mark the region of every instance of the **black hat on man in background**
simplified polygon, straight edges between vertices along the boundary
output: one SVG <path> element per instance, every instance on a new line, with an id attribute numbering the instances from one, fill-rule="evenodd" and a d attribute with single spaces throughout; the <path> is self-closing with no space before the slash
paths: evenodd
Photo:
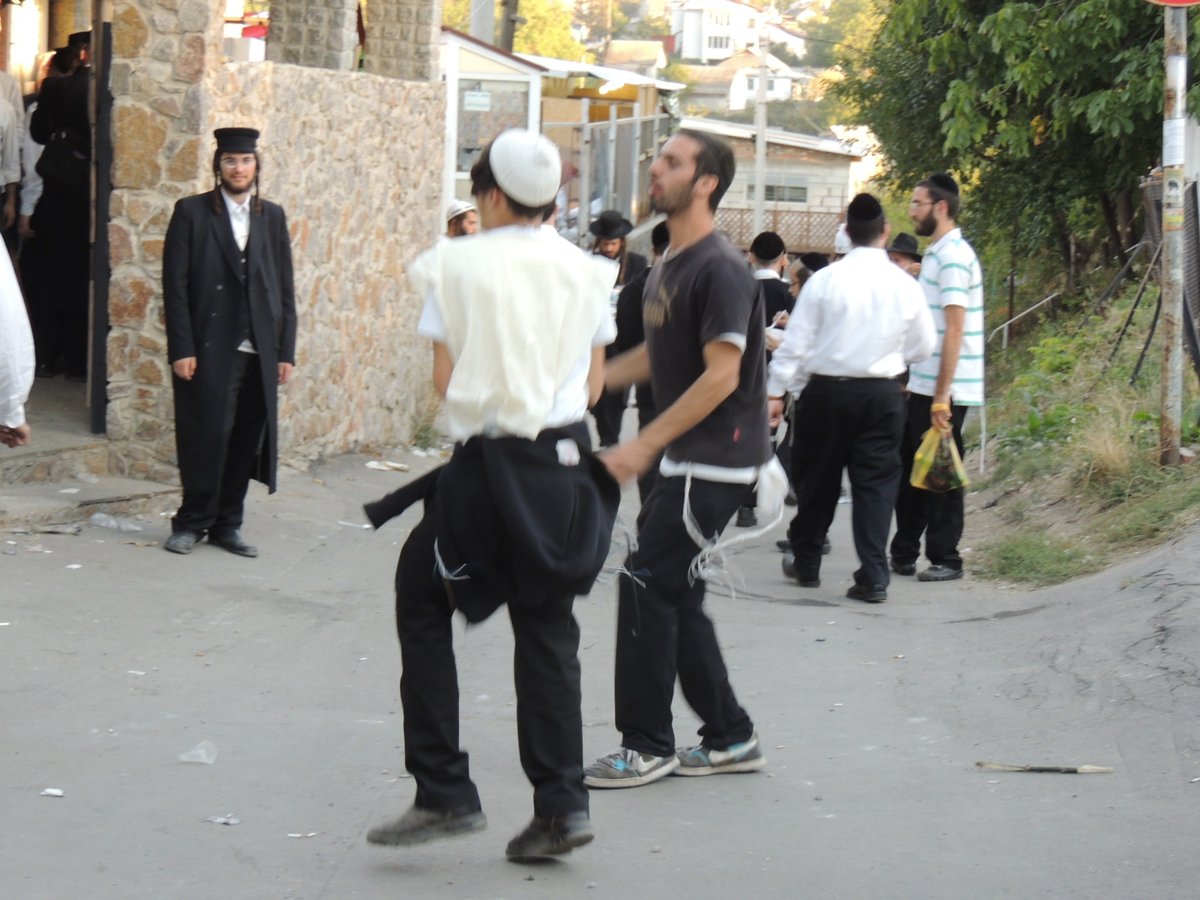
<path id="1" fill-rule="evenodd" d="M 922 254 L 919 252 L 917 239 L 912 235 L 905 232 L 901 232 L 894 239 L 891 245 L 887 248 L 887 252 L 899 254 L 908 257 L 917 262 L 921 262 L 923 258 Z"/>
<path id="2" fill-rule="evenodd" d="M 624 237 L 632 230 L 633 226 L 628 220 L 624 219 L 618 211 L 610 209 L 602 211 L 598 216 L 589 226 L 589 232 L 599 240 L 612 240 Z"/>

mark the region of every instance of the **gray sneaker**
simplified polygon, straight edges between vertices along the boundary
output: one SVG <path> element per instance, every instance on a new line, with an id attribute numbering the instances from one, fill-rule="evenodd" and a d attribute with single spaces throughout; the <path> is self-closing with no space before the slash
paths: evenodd
<path id="1" fill-rule="evenodd" d="M 659 779 L 676 770 L 680 763 L 677 755 L 660 757 L 625 748 L 601 758 L 584 769 L 584 785 L 593 788 L 626 788 L 639 786 Z"/>
<path id="2" fill-rule="evenodd" d="M 700 745 L 678 751 L 676 756 L 680 764 L 673 774 L 684 776 L 702 776 L 716 774 L 751 772 L 762 768 L 767 761 L 760 748 L 756 732 L 749 740 L 732 746 L 724 750 L 714 750 Z"/>

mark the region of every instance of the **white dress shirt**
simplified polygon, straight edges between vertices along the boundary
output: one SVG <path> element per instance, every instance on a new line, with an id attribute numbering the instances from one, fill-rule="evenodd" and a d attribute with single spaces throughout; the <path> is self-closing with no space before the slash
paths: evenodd
<path id="1" fill-rule="evenodd" d="M 925 359 L 935 350 L 936 330 L 923 292 L 915 279 L 890 262 L 883 248 L 856 247 L 844 258 L 813 274 L 804 286 L 791 315 L 780 347 L 773 354 L 768 373 L 767 396 L 780 397 L 787 391 L 799 394 L 812 375 L 854 378 L 891 378 L 902 374 L 908 365 Z"/>
<path id="2" fill-rule="evenodd" d="M 38 106 L 36 100 L 29 106 L 25 116 L 25 127 L 21 150 L 22 173 L 19 215 L 31 217 L 43 192 L 43 179 L 35 168 L 44 148 L 43 145 L 33 140 L 29 127 L 32 116 Z"/>
<path id="3" fill-rule="evenodd" d="M 582 421 L 588 405 L 587 379 L 594 348 L 605 346 L 616 337 L 608 299 L 618 268 L 613 260 L 585 253 L 547 228 L 515 225 L 487 230 L 436 245 L 408 265 L 408 277 L 425 302 L 417 334 L 446 345 L 455 366 L 446 392 L 447 430 L 457 442 L 478 435 L 508 435 L 533 439 L 541 430 Z"/>
<path id="4" fill-rule="evenodd" d="M 28 398 L 34 376 L 35 356 L 31 330 L 24 303 L 9 256 L 0 252 L 0 425 L 15 428 L 25 424 L 24 404 Z"/>

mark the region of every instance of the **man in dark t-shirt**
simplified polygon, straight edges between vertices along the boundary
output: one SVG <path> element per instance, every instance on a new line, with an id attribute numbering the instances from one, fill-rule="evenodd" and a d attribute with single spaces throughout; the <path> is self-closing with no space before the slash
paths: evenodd
<path id="1" fill-rule="evenodd" d="M 666 142 L 650 169 L 650 201 L 656 211 L 666 213 L 671 245 L 650 273 L 642 300 L 646 341 L 606 365 L 606 385 L 612 389 L 650 380 L 659 414 L 636 437 L 600 454 L 617 481 L 629 484 L 662 454 L 658 478 L 638 517 L 638 542 L 620 577 L 615 683 L 616 725 L 622 735 L 621 748 L 585 768 L 584 783 L 593 788 L 621 788 L 643 785 L 669 774 L 702 775 L 756 770 L 766 764 L 751 719 L 735 698 L 712 623 L 702 608 L 706 585 L 700 574 L 708 553 L 771 456 L 766 409 L 764 327 L 761 297 L 746 266 L 727 240 L 714 233 L 714 212 L 736 169 L 730 148 L 710 135 L 683 129 Z M 671 707 L 676 677 L 689 704 L 703 722 L 700 745 L 676 752 Z"/>

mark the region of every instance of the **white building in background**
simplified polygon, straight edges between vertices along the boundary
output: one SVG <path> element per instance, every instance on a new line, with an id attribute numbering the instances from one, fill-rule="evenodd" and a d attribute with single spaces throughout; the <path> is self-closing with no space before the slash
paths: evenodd
<path id="1" fill-rule="evenodd" d="M 784 46 L 799 59 L 805 54 L 805 40 L 799 33 L 788 28 L 776 9 L 769 7 L 761 10 L 740 0 L 666 0 L 664 15 L 670 20 L 672 34 L 676 37 L 676 52 L 685 61 L 693 61 L 708 65 L 724 60 L 743 50 L 758 52 L 764 33 L 770 46 Z"/>
<path id="2" fill-rule="evenodd" d="M 758 50 L 760 37 L 769 13 L 737 0 L 668 0 L 667 11 L 670 19 L 672 34 L 676 36 L 676 51 L 684 61 L 694 61 L 706 65 L 722 61 L 743 50 Z"/>
<path id="3" fill-rule="evenodd" d="M 860 154 L 839 140 L 767 128 L 766 168 L 763 173 L 765 188 L 765 227 L 780 234 L 790 252 L 832 252 L 834 237 L 849 199 L 858 188 L 855 165 L 861 161 Z M 752 226 L 756 192 L 755 126 L 702 118 L 683 117 L 679 126 L 718 135 L 731 145 L 737 164 L 735 177 L 717 212 L 717 227 L 728 233 L 735 246 L 748 246 L 754 235 Z"/>

